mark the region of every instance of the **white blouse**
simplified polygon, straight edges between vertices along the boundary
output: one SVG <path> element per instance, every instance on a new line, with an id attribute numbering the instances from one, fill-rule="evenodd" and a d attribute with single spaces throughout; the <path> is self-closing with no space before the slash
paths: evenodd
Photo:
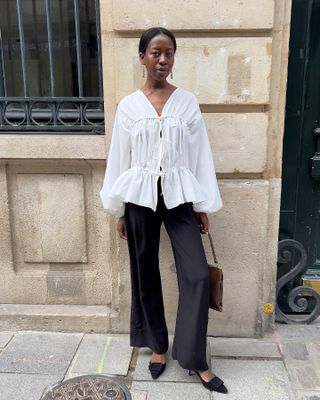
<path id="1" fill-rule="evenodd" d="M 123 98 L 118 105 L 114 123 L 112 135 L 104 180 L 100 195 L 104 209 L 114 216 L 120 217 L 124 215 L 124 203 L 130 202 L 156 210 L 158 197 L 157 192 L 157 182 L 160 175 L 164 203 L 169 210 L 184 202 L 192 202 L 194 211 L 210 213 L 217 211 L 222 207 L 209 140 L 197 98 L 190 92 L 178 87 L 170 96 L 164 106 L 160 117 L 152 104 L 140 89 Z"/>

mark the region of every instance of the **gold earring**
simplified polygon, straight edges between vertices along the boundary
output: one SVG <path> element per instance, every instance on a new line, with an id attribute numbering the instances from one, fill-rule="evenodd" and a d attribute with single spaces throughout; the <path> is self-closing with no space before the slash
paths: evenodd
<path id="1" fill-rule="evenodd" d="M 143 74 L 142 75 L 144 79 L 145 77 L 145 67 L 143 64 Z"/>
<path id="2" fill-rule="evenodd" d="M 173 73 L 171 69 L 171 77 L 170 75 L 171 79 L 173 79 Z"/>

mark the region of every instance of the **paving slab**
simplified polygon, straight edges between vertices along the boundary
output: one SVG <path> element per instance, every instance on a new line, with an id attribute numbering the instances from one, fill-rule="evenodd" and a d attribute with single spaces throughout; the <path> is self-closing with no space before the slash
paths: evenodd
<path id="1" fill-rule="evenodd" d="M 69 369 L 71 373 L 82 374 L 94 374 L 99 373 L 117 375 L 127 375 L 133 348 L 129 346 L 129 335 L 118 335 L 116 336 L 100 334 L 86 334 L 83 339 L 76 354 L 73 366 Z"/>
<path id="2" fill-rule="evenodd" d="M 71 373 L 70 370 L 68 370 L 64 377 L 64 380 L 70 379 L 76 377 L 78 377 L 84 375 L 86 374 L 78 373 Z"/>
<path id="3" fill-rule="evenodd" d="M 40 374 L 35 377 L 33 374 L 24 374 L 4 373 L 0 373 L 0 396 L 1 400 L 39 400 L 42 394 L 47 387 L 52 385 L 58 382 L 62 379 L 62 375 L 42 375 Z"/>
<path id="4" fill-rule="evenodd" d="M 212 356 L 231 357 L 235 357 L 239 358 L 243 357 L 248 358 L 266 358 L 281 359 L 282 357 L 280 352 L 276 343 L 258 339 L 244 339 L 222 338 L 210 338 L 211 354 Z"/>
<path id="5" fill-rule="evenodd" d="M 229 392 L 227 396 L 228 400 L 294 400 L 294 395 L 292 391 L 288 376 L 282 361 L 272 360 L 234 360 L 228 359 L 212 358 L 212 370 L 224 381 Z M 226 395 L 214 392 L 214 400 L 226 400 Z"/>
<path id="6" fill-rule="evenodd" d="M 169 348 L 167 354 L 166 369 L 160 376 L 157 380 L 159 382 L 196 382 L 200 379 L 196 376 L 189 376 L 188 371 L 180 366 L 177 361 L 172 359 L 171 355 L 172 349 L 172 338 L 169 338 Z M 146 348 L 140 348 L 138 357 L 137 362 L 133 376 L 133 379 L 139 381 L 153 381 L 148 367 L 152 351 Z M 208 342 L 207 349 L 207 361 L 210 367 L 211 362 L 210 357 L 210 346 Z"/>
<path id="7" fill-rule="evenodd" d="M 302 390 L 304 391 L 296 391 L 296 400 L 320 400 L 320 391 L 308 391 Z"/>
<path id="8" fill-rule="evenodd" d="M 301 390 L 320 390 L 320 371 L 318 371 L 318 366 L 315 360 L 310 360 L 302 361 L 289 359 L 285 359 L 285 364 L 291 380 L 294 389 Z"/>
<path id="9" fill-rule="evenodd" d="M 320 380 L 320 359 L 316 358 L 311 358 L 310 356 L 310 360 L 312 364 L 313 364 L 317 374 Z"/>
<path id="10" fill-rule="evenodd" d="M 13 333 L 7 332 L 0 332 L 0 349 L 2 349 L 6 346 L 13 336 Z"/>
<path id="11" fill-rule="evenodd" d="M 132 400 L 147 400 L 148 392 L 143 390 L 130 390 L 131 396 L 132 396 Z"/>
<path id="12" fill-rule="evenodd" d="M 277 324 L 276 329 L 277 335 L 285 341 L 290 340 L 297 340 L 302 339 L 307 341 L 311 340 L 315 340 L 319 339 L 320 335 L 320 324 L 313 323 L 309 325 L 291 324 Z"/>
<path id="13" fill-rule="evenodd" d="M 319 337 L 317 341 L 308 341 L 304 344 L 306 344 L 307 351 L 308 349 L 309 358 L 313 358 L 318 359 L 320 360 L 320 342 Z"/>
<path id="14" fill-rule="evenodd" d="M 160 384 L 156 382 L 144 381 L 133 381 L 132 385 L 132 389 L 136 390 L 136 389 L 140 390 L 147 391 L 148 395 L 147 399 L 150 400 L 211 400 L 211 395 L 209 391 L 203 387 L 201 383 L 191 383 L 163 382 Z"/>
<path id="15" fill-rule="evenodd" d="M 0 372 L 24 373 L 46 375 L 44 374 L 55 375 L 64 374 L 67 370 L 70 363 L 82 338 L 83 334 L 37 332 L 18 332 L 0 355 Z"/>
<path id="16" fill-rule="evenodd" d="M 284 342 L 281 347 L 283 355 L 286 358 L 296 360 L 307 360 L 309 356 L 309 354 L 306 346 L 305 343 L 301 342 L 293 341 L 289 341 L 291 342 Z"/>

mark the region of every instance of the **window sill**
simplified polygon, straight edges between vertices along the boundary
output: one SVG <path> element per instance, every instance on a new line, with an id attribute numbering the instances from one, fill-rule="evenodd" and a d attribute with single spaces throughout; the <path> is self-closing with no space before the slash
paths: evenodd
<path id="1" fill-rule="evenodd" d="M 70 135 L 40 134 L 34 135 L 0 134 L 0 159 L 9 159 L 13 158 L 26 159 L 74 159 L 103 160 L 106 158 L 106 150 L 105 135 Z"/>

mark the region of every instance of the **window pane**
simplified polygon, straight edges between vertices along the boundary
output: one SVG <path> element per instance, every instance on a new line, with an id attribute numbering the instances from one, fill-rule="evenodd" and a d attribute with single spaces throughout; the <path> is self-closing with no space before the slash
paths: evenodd
<path id="1" fill-rule="evenodd" d="M 79 90 L 76 43 L 74 0 L 50 0 L 49 4 L 51 19 L 53 61 L 52 66 L 55 84 L 55 96 L 79 96 Z M 46 13 L 45 0 L 22 0 L 21 6 L 25 44 L 26 67 L 29 95 L 39 97 L 46 97 L 51 96 L 50 74 L 48 43 L 47 17 Z M 0 21 L 4 58 L 4 65 L 6 74 L 7 96 L 24 96 L 23 89 L 19 32 L 16 1 L 12 0 L 0 0 Z M 98 60 L 95 5 L 95 0 L 79 0 L 80 33 L 83 76 L 83 86 L 84 96 L 99 96 Z"/>
<path id="2" fill-rule="evenodd" d="M 8 96 L 23 96 L 22 68 L 21 67 L 20 41 L 17 16 L 16 5 L 15 1 L 5 0 L 0 0 L 0 23 L 2 47 L 3 51 L 4 74 L 5 78 L 6 94 Z"/>
<path id="3" fill-rule="evenodd" d="M 104 120 L 103 103 L 100 36 L 96 33 L 99 29 L 99 0 L 0 0 L 0 131 L 13 130 L 90 130 L 102 133 Z"/>

